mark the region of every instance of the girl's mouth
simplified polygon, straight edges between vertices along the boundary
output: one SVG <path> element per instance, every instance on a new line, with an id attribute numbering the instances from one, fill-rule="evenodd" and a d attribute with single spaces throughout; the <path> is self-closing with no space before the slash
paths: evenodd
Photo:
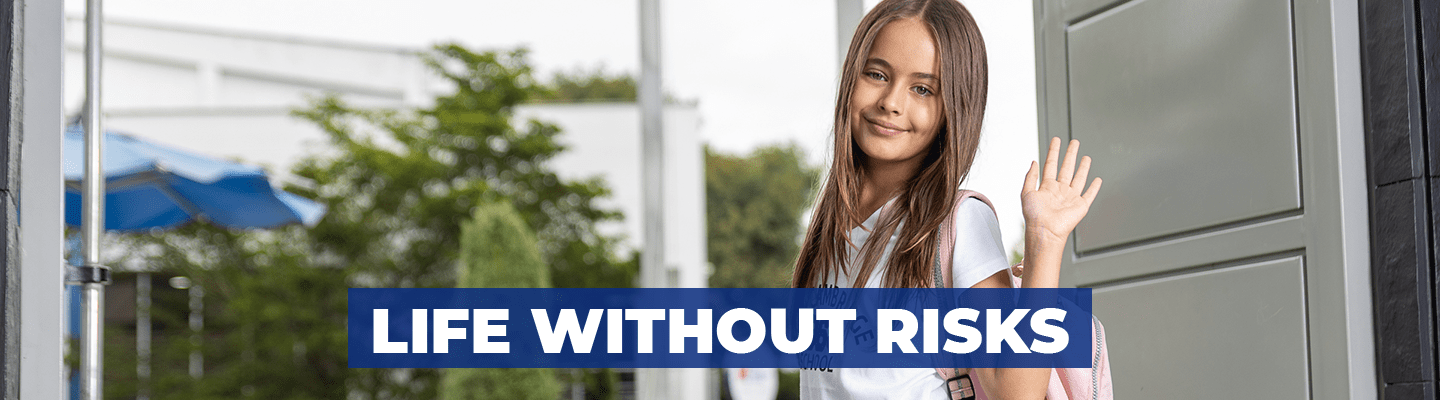
<path id="1" fill-rule="evenodd" d="M 876 133 L 886 136 L 896 136 L 908 131 L 902 130 L 888 125 L 867 120 L 868 123 Z"/>

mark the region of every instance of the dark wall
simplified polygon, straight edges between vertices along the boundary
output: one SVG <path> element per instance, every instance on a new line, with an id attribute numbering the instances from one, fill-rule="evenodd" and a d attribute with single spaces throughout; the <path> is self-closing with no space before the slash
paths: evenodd
<path id="1" fill-rule="evenodd" d="M 1440 108 L 1440 0 L 1361 0 L 1362 65 L 1368 182 L 1371 208 L 1371 250 L 1378 379 L 1381 399 L 1436 399 L 1437 375 L 1437 302 L 1436 259 L 1440 257 L 1440 247 L 1435 226 L 1440 217 L 1440 153 L 1435 146 L 1440 145 Z"/>
<path id="2" fill-rule="evenodd" d="M 19 157 L 12 157 L 12 138 L 20 135 L 11 127 L 19 125 L 12 122 L 12 115 L 21 108 L 13 99 L 12 87 L 17 87 L 18 74 L 12 70 L 16 60 L 14 41 L 20 28 L 15 15 L 15 0 L 0 0 L 0 22 L 4 23 L 0 31 L 0 89 L 0 99 L 4 99 L 4 107 L 0 107 L 0 129 L 4 130 L 0 137 L 0 166 L 5 166 L 5 171 L 0 171 L 0 234 L 0 270 L 0 341 L 4 345 L 0 352 L 0 395 L 5 399 L 18 399 L 19 355 L 18 251 L 12 248 L 18 244 L 15 208 L 16 202 L 14 184 L 17 180 L 11 174 L 18 173 L 18 166 L 10 164 Z"/>

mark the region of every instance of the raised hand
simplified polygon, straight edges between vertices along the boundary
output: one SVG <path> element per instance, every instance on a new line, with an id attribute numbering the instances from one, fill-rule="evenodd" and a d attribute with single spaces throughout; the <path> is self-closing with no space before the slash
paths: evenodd
<path id="1" fill-rule="evenodd" d="M 1060 137 L 1051 140 L 1043 171 L 1043 176 L 1037 176 L 1041 170 L 1034 161 L 1026 176 L 1021 195 L 1023 213 L 1026 226 L 1026 240 L 1041 240 L 1063 244 L 1075 227 L 1084 217 L 1099 191 L 1102 183 L 1101 178 L 1095 178 L 1089 189 L 1084 189 L 1091 162 L 1088 156 L 1081 158 L 1077 168 L 1076 161 L 1079 145 L 1079 140 L 1071 140 L 1063 162 L 1057 171 L 1057 164 L 1061 143 Z"/>

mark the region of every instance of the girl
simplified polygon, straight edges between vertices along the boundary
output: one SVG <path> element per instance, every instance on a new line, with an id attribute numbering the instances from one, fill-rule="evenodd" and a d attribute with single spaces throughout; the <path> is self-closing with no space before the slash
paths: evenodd
<path id="1" fill-rule="evenodd" d="M 794 271 L 792 287 L 893 287 L 917 288 L 932 287 L 937 228 L 953 211 L 957 223 L 951 287 L 1011 287 L 1006 273 L 1008 265 L 994 214 L 983 202 L 968 199 L 956 205 L 958 187 L 967 175 L 977 152 L 987 89 L 986 53 L 980 31 L 968 11 L 955 0 L 884 0 L 862 20 L 847 52 L 842 74 L 834 122 L 834 157 Z M 1021 196 L 1025 221 L 1025 262 L 1023 288 L 1058 288 L 1059 267 L 1066 238 L 1087 212 L 1101 185 L 1099 178 L 1084 191 L 1090 160 L 1088 156 L 1075 163 L 1079 143 L 1072 141 L 1057 172 L 1060 139 L 1052 139 L 1041 177 L 1040 166 L 1032 162 Z M 810 399 L 889 398 L 942 399 L 951 395 L 934 369 L 841 368 L 802 371 L 801 395 Z M 1050 375 L 1049 369 L 981 369 L 968 372 L 991 398 L 1044 398 Z"/>

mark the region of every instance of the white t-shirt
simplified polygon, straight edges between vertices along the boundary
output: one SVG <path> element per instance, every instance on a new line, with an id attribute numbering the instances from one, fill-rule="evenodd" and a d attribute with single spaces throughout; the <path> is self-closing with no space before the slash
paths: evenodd
<path id="1" fill-rule="evenodd" d="M 827 370 L 802 369 L 800 384 L 801 399 L 824 399 L 828 400 L 901 398 L 914 399 L 946 399 L 949 395 L 940 376 L 932 368 L 836 368 Z M 990 207 L 975 198 L 968 198 L 959 205 L 955 218 L 956 243 L 953 255 L 952 288 L 968 288 L 1010 266 L 1001 239 L 998 221 Z M 857 263 L 859 249 L 869 238 L 869 232 L 879 221 L 879 209 L 858 227 L 850 232 L 851 241 L 857 246 L 847 256 L 848 263 Z M 897 227 L 866 284 L 867 288 L 879 287 L 884 277 L 884 267 L 902 229 Z M 843 272 L 823 284 L 844 288 L 851 288 L 852 278 Z"/>

